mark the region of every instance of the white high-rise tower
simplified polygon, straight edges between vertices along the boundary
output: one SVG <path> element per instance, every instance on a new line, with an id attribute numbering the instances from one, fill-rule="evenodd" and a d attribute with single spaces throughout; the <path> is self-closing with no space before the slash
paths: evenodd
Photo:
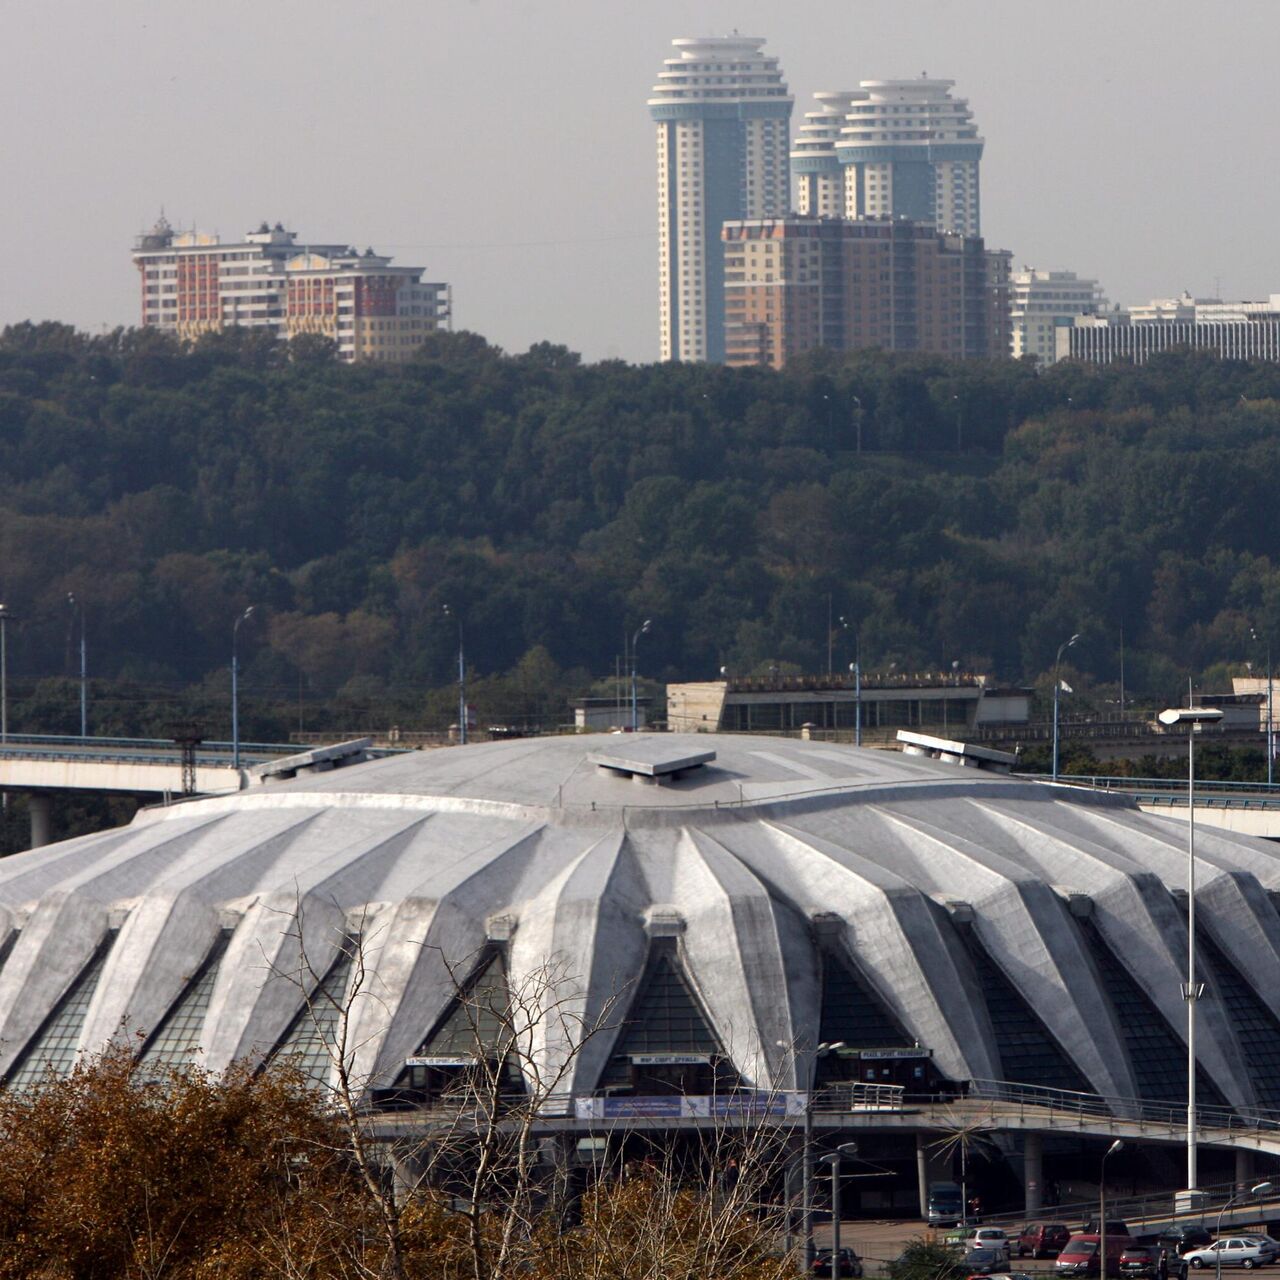
<path id="1" fill-rule="evenodd" d="M 791 168 L 797 179 L 797 213 L 806 216 L 843 217 L 845 213 L 844 174 L 835 149 L 852 103 L 866 99 L 869 94 L 860 90 L 818 92 L 813 95 L 820 109 L 806 113 L 791 153 Z"/>
<path id="2" fill-rule="evenodd" d="M 720 361 L 724 359 L 724 274 L 721 226 L 726 220 L 784 216 L 790 205 L 789 124 L 793 101 L 775 59 L 762 54 L 763 39 L 735 36 L 674 39 L 675 55 L 666 60 L 647 106 L 657 126 L 660 296 L 660 351 L 662 360 Z"/>
<path id="3" fill-rule="evenodd" d="M 923 78 L 912 80 L 862 80 L 860 98 L 851 100 L 835 151 L 844 172 L 844 217 L 902 217 L 932 225 L 938 230 L 972 236 L 980 235 L 979 161 L 984 147 L 966 99 L 951 98 L 952 81 Z"/>

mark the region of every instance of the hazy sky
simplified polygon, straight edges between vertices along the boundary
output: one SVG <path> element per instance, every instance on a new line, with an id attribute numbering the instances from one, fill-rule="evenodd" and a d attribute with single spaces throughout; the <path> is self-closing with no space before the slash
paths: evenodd
<path id="1" fill-rule="evenodd" d="M 339 5 L 316 0 L 162 0 L 0 0 L 0 183 L 0 322 L 54 318 L 92 329 L 137 322 L 139 285 L 128 255 L 134 238 L 164 208 L 171 221 L 235 237 L 264 219 L 284 221 L 304 238 L 369 244 L 454 285 L 456 322 L 515 352 L 542 338 L 567 344 L 592 359 L 657 357 L 655 143 L 644 102 L 673 36 L 739 32 L 765 37 L 797 99 L 793 130 L 815 90 L 921 73 L 954 79 L 971 104 L 987 146 L 982 165 L 983 229 L 989 246 L 1012 249 L 1016 262 L 1097 275 L 1113 301 L 1134 301 L 1184 290 L 1235 298 L 1280 293 L 1280 237 L 1277 233 L 1280 0 L 686 0 L 367 0 Z"/>

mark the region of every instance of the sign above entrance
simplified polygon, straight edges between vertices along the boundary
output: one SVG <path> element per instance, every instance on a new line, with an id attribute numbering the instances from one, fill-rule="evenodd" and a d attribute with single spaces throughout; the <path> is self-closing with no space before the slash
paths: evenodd
<path id="1" fill-rule="evenodd" d="M 647 1053 L 629 1055 L 633 1066 L 704 1065 L 710 1065 L 710 1056 L 706 1054 L 674 1053 L 663 1054 Z"/>
<path id="2" fill-rule="evenodd" d="M 855 1055 L 863 1060 L 872 1060 L 885 1061 L 927 1059 L 932 1057 L 932 1050 L 917 1046 L 908 1048 L 878 1048 L 855 1050 Z"/>

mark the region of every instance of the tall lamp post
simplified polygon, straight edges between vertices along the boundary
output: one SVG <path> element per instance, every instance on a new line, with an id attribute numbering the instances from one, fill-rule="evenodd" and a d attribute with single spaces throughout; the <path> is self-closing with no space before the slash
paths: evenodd
<path id="1" fill-rule="evenodd" d="M 74 614 L 78 613 L 80 630 L 79 653 L 80 712 L 80 735 L 82 739 L 87 737 L 87 659 L 85 615 L 83 607 L 73 592 L 67 592 L 67 603 L 73 611 L 73 627 L 75 622 Z"/>
<path id="2" fill-rule="evenodd" d="M 1269 1181 L 1264 1181 L 1256 1184 L 1247 1191 L 1234 1195 L 1225 1202 L 1218 1214 L 1214 1236 L 1216 1241 L 1220 1242 L 1221 1236 L 1222 1219 L 1226 1211 L 1231 1205 L 1247 1198 L 1261 1196 L 1272 1190 L 1273 1184 Z M 1222 1251 L 1220 1247 L 1216 1250 L 1215 1267 L 1215 1280 L 1221 1280 L 1222 1266 Z"/>
<path id="3" fill-rule="evenodd" d="M 841 1240 L 841 1162 L 843 1157 L 855 1157 L 858 1149 L 856 1142 L 839 1145 L 836 1151 L 823 1157 L 820 1162 L 830 1166 L 831 1178 L 832 1232 L 831 1273 L 832 1280 L 836 1280 L 841 1275 L 840 1262 Z"/>
<path id="4" fill-rule="evenodd" d="M 1063 653 L 1080 639 L 1080 633 L 1073 635 L 1058 647 L 1054 667 L 1053 716 L 1052 751 L 1052 779 L 1056 782 L 1059 772 L 1059 697 L 1061 684 L 1060 675 L 1060 666 Z"/>
<path id="5" fill-rule="evenodd" d="M 1107 1149 L 1102 1158 L 1100 1166 L 1099 1197 L 1099 1273 L 1101 1280 L 1106 1280 L 1108 1273 L 1106 1245 L 1107 1241 L 1105 1181 L 1107 1160 L 1122 1149 L 1124 1145 L 1122 1140 L 1116 1139 Z"/>
<path id="6" fill-rule="evenodd" d="M 1274 753 L 1273 681 L 1272 654 L 1270 640 L 1266 645 L 1267 655 L 1266 661 L 1267 681 L 1267 726 L 1266 731 L 1267 777 L 1268 786 L 1274 785 Z M 1256 629 L 1250 628 L 1251 637 L 1255 641 L 1259 640 Z"/>
<path id="7" fill-rule="evenodd" d="M 648 634 L 651 630 L 651 620 L 646 618 L 633 635 L 631 642 L 631 732 L 638 732 L 637 664 L 637 649 L 638 641 L 641 635 Z"/>
<path id="8" fill-rule="evenodd" d="M 458 630 L 458 651 L 459 745 L 467 745 L 467 712 L 465 678 L 465 658 L 463 628 L 461 619 L 447 603 L 442 607 L 445 615 L 454 619 Z"/>
<path id="9" fill-rule="evenodd" d="M 0 743 L 7 743 L 8 735 L 7 675 L 7 623 L 11 615 L 6 604 L 0 602 Z"/>
<path id="10" fill-rule="evenodd" d="M 813 1262 L 813 1197 L 812 1174 L 813 1108 L 817 1066 L 819 1059 L 846 1047 L 843 1041 L 819 1043 L 808 1056 L 807 1086 L 804 1098 L 801 1162 L 802 1172 L 802 1233 L 803 1243 L 801 1270 L 806 1275 L 811 1271 Z M 791 1052 L 797 1066 L 801 1056 L 792 1042 L 777 1040 L 777 1047 Z"/>
<path id="11" fill-rule="evenodd" d="M 854 676 L 855 696 L 855 746 L 862 746 L 861 666 L 860 661 L 860 631 L 854 631 L 854 662 L 849 665 L 849 671 Z M 846 630 L 850 630 L 850 624 L 843 614 L 839 619 L 840 626 Z"/>
<path id="12" fill-rule="evenodd" d="M 1195 1032 L 1196 1028 L 1196 1004 L 1203 991 L 1203 984 L 1196 982 L 1195 890 L 1194 741 L 1200 725 L 1221 720 L 1224 713 L 1218 708 L 1193 707 L 1167 709 L 1159 713 L 1158 720 L 1167 727 L 1186 724 L 1188 732 L 1188 857 L 1187 880 L 1188 918 L 1188 957 L 1187 980 L 1182 986 L 1182 994 L 1188 1009 L 1187 1032 L 1188 1063 L 1186 1144 L 1187 1148 L 1187 1192 L 1197 1192 L 1196 1073 Z M 1187 1197 L 1187 1208 L 1194 1207 L 1195 1195 Z"/>
<path id="13" fill-rule="evenodd" d="M 232 730 L 233 766 L 239 778 L 240 760 L 240 748 L 238 706 L 238 632 L 242 624 L 250 618 L 254 611 L 254 606 L 250 605 L 237 617 L 233 625 L 231 670 L 232 676 Z"/>

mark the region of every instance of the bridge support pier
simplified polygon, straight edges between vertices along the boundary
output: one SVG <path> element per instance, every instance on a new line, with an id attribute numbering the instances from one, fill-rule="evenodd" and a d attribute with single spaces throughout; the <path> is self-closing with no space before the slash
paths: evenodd
<path id="1" fill-rule="evenodd" d="M 1024 1134 L 1023 1171 L 1026 1217 L 1031 1218 L 1039 1214 L 1043 1205 L 1043 1138 L 1040 1133 L 1029 1131 Z"/>
<path id="2" fill-rule="evenodd" d="M 1234 1153 L 1235 1161 L 1234 1184 L 1235 1195 L 1245 1194 L 1255 1182 L 1254 1173 L 1254 1153 L 1247 1149 L 1237 1148 Z"/>
<path id="3" fill-rule="evenodd" d="M 47 793 L 33 792 L 28 794 L 28 803 L 30 819 L 30 848 L 35 849 L 51 843 L 51 798 Z"/>
<path id="4" fill-rule="evenodd" d="M 927 1220 L 928 1214 L 929 1174 L 929 1153 L 927 1143 L 927 1134 L 923 1132 L 916 1132 L 916 1155 L 919 1203 L 920 1207 L 920 1218 Z"/>

